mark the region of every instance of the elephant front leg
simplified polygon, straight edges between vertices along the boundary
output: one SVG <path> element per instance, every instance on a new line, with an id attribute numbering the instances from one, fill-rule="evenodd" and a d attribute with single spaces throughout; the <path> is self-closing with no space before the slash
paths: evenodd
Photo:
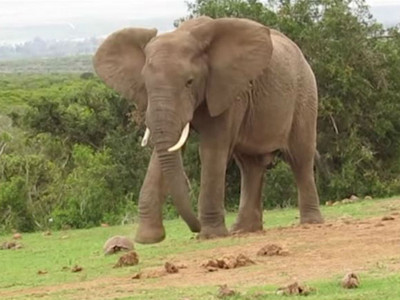
<path id="1" fill-rule="evenodd" d="M 166 190 L 161 169 L 159 163 L 155 150 L 154 149 L 151 158 L 143 184 L 139 196 L 139 225 L 136 232 L 135 241 L 144 244 L 156 243 L 162 241 L 165 237 L 165 231 L 162 220 L 162 206 L 166 197 Z"/>
<path id="2" fill-rule="evenodd" d="M 239 212 L 237 219 L 230 231 L 234 233 L 255 232 L 263 229 L 262 212 L 263 212 L 262 205 L 262 194 L 263 178 L 265 167 L 264 158 L 257 156 L 250 156 L 239 154 L 235 154 L 235 160 L 239 166 L 241 174 L 241 188 Z"/>
<path id="3" fill-rule="evenodd" d="M 228 236 L 228 231 L 225 224 L 224 198 L 225 196 L 225 178 L 228 156 L 228 149 L 219 149 L 214 145 L 200 144 L 200 156 L 202 165 L 201 174 L 201 182 L 199 200 L 199 214 L 201 226 L 200 238 L 210 238 Z"/>

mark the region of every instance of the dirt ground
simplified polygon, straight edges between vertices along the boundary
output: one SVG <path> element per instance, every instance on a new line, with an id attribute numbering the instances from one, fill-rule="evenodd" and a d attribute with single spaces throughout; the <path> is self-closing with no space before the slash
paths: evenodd
<path id="1" fill-rule="evenodd" d="M 53 293 L 75 290 L 76 299 L 100 299 L 126 296 L 143 289 L 158 289 L 167 287 L 190 287 L 195 281 L 197 285 L 206 285 L 253 286 L 269 284 L 284 285 L 294 280 L 307 281 L 336 277 L 340 278 L 349 271 L 358 272 L 369 271 L 379 268 L 384 268 L 388 272 L 400 270 L 400 211 L 394 211 L 389 214 L 393 220 L 382 220 L 382 217 L 363 220 L 342 219 L 333 223 L 328 223 L 321 225 L 306 225 L 272 229 L 250 235 L 230 237 L 240 239 L 249 239 L 249 244 L 191 252 L 183 255 L 166 257 L 166 261 L 182 266 L 178 273 L 170 274 L 166 273 L 162 264 L 158 268 L 142 270 L 141 279 L 132 279 L 133 274 L 128 277 L 108 278 L 99 278 L 91 281 L 79 282 L 25 289 L 14 291 L 0 291 L 0 298 L 20 296 L 43 297 L 49 296 Z M 202 265 L 209 260 L 231 255 L 237 256 L 242 253 L 256 263 L 244 267 L 210 272 Z M 275 244 L 280 246 L 286 251 L 285 255 L 269 256 L 258 256 L 257 252 L 267 244 Z"/>

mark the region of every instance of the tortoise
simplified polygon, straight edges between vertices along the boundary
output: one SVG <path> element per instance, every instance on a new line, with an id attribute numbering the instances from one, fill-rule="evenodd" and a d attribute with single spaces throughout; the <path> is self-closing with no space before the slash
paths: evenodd
<path id="1" fill-rule="evenodd" d="M 104 252 L 107 256 L 108 255 L 116 253 L 120 251 L 129 251 L 134 249 L 134 245 L 132 241 L 128 238 L 123 236 L 113 236 L 106 241 L 103 247 Z"/>

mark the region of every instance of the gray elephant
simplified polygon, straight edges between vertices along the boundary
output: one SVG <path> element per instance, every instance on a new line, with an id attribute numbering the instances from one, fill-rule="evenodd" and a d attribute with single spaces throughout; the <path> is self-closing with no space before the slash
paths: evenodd
<path id="1" fill-rule="evenodd" d="M 127 98 L 135 101 L 139 109 L 146 112 L 145 121 L 147 128 L 142 142 L 145 146 L 150 136 L 155 146 L 139 197 L 139 224 L 135 240 L 140 243 L 156 243 L 166 238 L 162 218 L 162 206 L 167 194 L 171 195 L 179 213 L 193 232 L 199 232 L 201 238 L 219 237 L 228 235 L 224 217 L 225 175 L 228 161 L 233 157 L 241 170 L 241 193 L 238 217 L 231 230 L 235 232 L 254 232 L 262 229 L 262 185 L 264 172 L 278 149 L 282 152 L 293 170 L 297 186 L 301 223 L 323 223 L 319 207 L 319 200 L 314 179 L 313 167 L 316 150 L 316 127 L 318 100 L 316 82 L 312 71 L 299 48 L 283 34 L 250 20 L 233 18 L 212 19 L 207 17 L 200 17 L 183 22 L 176 30 L 156 36 L 156 29 L 127 28 L 116 32 L 109 36 L 99 48 L 94 58 L 95 70 L 105 83 Z M 199 220 L 192 211 L 189 200 L 189 189 L 179 149 L 183 146 L 188 136 L 190 126 L 200 135 L 201 182 L 199 200 Z"/>

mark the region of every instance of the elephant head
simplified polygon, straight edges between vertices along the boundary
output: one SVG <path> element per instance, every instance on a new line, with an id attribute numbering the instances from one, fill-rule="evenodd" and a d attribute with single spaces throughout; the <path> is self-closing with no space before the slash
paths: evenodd
<path id="1" fill-rule="evenodd" d="M 193 231 L 199 231 L 200 225 L 189 205 L 188 190 L 179 149 L 185 143 L 189 130 L 189 125 L 198 106 L 206 102 L 210 116 L 216 117 L 224 113 L 240 93 L 247 89 L 249 82 L 259 76 L 267 66 L 272 54 L 272 44 L 269 29 L 255 22 L 243 19 L 225 18 L 216 20 L 206 17 L 201 17 L 184 22 L 174 31 L 156 36 L 156 29 L 124 29 L 109 36 L 99 48 L 94 58 L 95 70 L 105 83 L 127 98 L 135 101 L 141 110 L 146 110 L 146 126 L 145 143 L 150 133 L 155 146 L 162 171 L 170 193 L 180 214 Z"/>

